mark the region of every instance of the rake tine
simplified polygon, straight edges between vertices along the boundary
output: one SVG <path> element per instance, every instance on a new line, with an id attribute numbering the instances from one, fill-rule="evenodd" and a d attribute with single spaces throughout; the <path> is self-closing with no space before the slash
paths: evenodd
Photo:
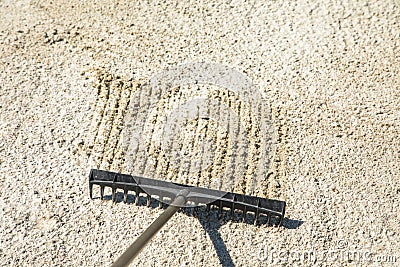
<path id="1" fill-rule="evenodd" d="M 140 189 L 136 188 L 135 193 L 135 205 L 138 205 L 139 203 L 139 196 L 140 198 L 139 194 L 139 190 Z"/>
<path id="2" fill-rule="evenodd" d="M 148 193 L 146 196 L 147 199 L 146 202 L 147 207 L 150 207 L 151 199 L 151 197 Z"/>
<path id="3" fill-rule="evenodd" d="M 234 194 L 231 208 L 230 215 L 230 216 L 232 220 L 234 219 L 235 205 L 236 196 Z"/>
<path id="4" fill-rule="evenodd" d="M 116 187 L 112 186 L 112 200 L 115 204 L 116 200 Z M 117 174 L 114 174 L 113 180 L 113 184 L 116 182 L 117 178 Z"/>
<path id="5" fill-rule="evenodd" d="M 279 216 L 279 221 L 278 225 L 281 226 L 282 226 L 284 218 L 283 216 Z"/>
<path id="6" fill-rule="evenodd" d="M 223 216 L 223 205 L 221 201 L 219 205 L 218 215 L 218 219 L 221 219 Z"/>
<path id="7" fill-rule="evenodd" d="M 246 207 L 244 207 L 242 221 L 243 223 L 246 219 L 247 211 Z"/>
<path id="8" fill-rule="evenodd" d="M 126 203 L 127 203 L 128 192 L 129 191 L 125 189 L 124 192 L 124 197 L 123 202 Z"/>
<path id="9" fill-rule="evenodd" d="M 100 192 L 101 200 L 105 199 L 104 198 L 104 186 L 100 186 Z"/>
<path id="10" fill-rule="evenodd" d="M 90 171 L 89 180 L 89 190 L 90 198 L 93 199 L 93 185 L 94 184 L 90 183 L 90 179 L 92 179 L 93 175 L 93 170 Z"/>
<path id="11" fill-rule="evenodd" d="M 159 208 L 162 208 L 163 207 L 163 203 L 162 200 L 163 202 L 163 197 L 161 196 L 160 195 L 159 202 Z"/>
<path id="12" fill-rule="evenodd" d="M 116 188 L 113 187 L 112 190 L 112 200 L 115 204 L 116 200 Z"/>

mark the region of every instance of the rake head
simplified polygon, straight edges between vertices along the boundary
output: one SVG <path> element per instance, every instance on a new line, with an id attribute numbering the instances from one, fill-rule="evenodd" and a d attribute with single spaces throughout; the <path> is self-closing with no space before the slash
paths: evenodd
<path id="1" fill-rule="evenodd" d="M 123 191 L 124 195 L 124 202 L 127 203 L 127 197 L 129 192 L 135 192 L 135 203 L 138 204 L 140 194 L 145 194 L 147 199 L 147 205 L 149 206 L 152 197 L 158 200 L 161 208 L 162 203 L 172 204 L 173 201 L 183 188 L 188 190 L 186 197 L 186 203 L 180 207 L 193 207 L 198 208 L 204 205 L 209 212 L 211 207 L 217 207 L 220 214 L 225 209 L 229 209 L 232 218 L 236 210 L 241 211 L 244 220 L 249 212 L 254 214 L 254 225 L 263 217 L 266 217 L 268 224 L 282 225 L 284 217 L 286 203 L 283 201 L 275 200 L 228 192 L 199 187 L 185 185 L 159 180 L 106 171 L 94 169 L 92 169 L 89 178 L 89 185 L 90 197 L 93 198 L 93 185 L 99 185 L 101 198 L 103 199 L 105 187 L 110 187 L 112 191 L 112 200 L 116 202 L 116 194 L 118 189 Z"/>

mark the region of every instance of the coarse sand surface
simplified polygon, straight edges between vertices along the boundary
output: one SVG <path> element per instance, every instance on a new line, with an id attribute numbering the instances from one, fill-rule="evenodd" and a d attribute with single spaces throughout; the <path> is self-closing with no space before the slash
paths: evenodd
<path id="1" fill-rule="evenodd" d="M 400 20 L 400 1 L 226 1 L 132 1 L 0 0 L 0 261 L 4 266 L 109 266 L 162 211 L 161 209 L 89 198 L 88 177 L 91 168 L 121 171 L 124 159 L 120 144 L 124 118 L 131 100 L 150 78 L 170 67 L 185 63 L 204 62 L 226 66 L 246 75 L 259 89 L 270 111 L 275 136 L 273 157 L 267 174 L 256 178 L 261 180 L 256 190 L 258 195 L 287 201 L 287 209 L 283 227 L 258 226 L 224 219 L 187 216 L 184 212 L 177 213 L 132 263 L 133 266 L 399 266 L 400 262 Z M 188 152 L 197 139 L 192 133 L 200 123 L 209 130 L 198 135 L 216 144 L 218 153 L 212 160 L 211 175 L 223 171 L 232 141 L 221 137 L 216 121 L 201 120 L 182 128 L 182 142 Z M 159 167 L 153 177 L 174 179 L 180 170 L 165 169 L 170 158 L 152 146 L 147 156 L 158 159 Z M 161 97 L 166 106 L 184 99 L 193 86 L 183 86 Z M 196 91 L 209 90 L 235 106 L 240 100 L 208 85 L 198 85 Z M 258 140 L 245 105 L 239 117 Z M 255 149 L 248 163 L 248 175 L 261 159 Z M 236 189 L 247 193 L 244 179 Z M 143 172 L 151 177 L 151 167 Z M 202 172 L 198 181 L 205 181 Z"/>

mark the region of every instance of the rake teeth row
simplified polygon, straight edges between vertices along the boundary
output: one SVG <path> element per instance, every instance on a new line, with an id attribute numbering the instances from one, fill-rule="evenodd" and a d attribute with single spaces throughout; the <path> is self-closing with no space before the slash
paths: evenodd
<path id="1" fill-rule="evenodd" d="M 123 190 L 124 194 L 123 200 L 126 204 L 129 192 L 135 192 L 135 198 L 134 203 L 139 205 L 139 198 L 140 194 L 146 194 L 146 205 L 150 206 L 152 196 L 158 196 L 159 206 L 162 207 L 163 203 L 171 203 L 183 188 L 187 188 L 190 193 L 186 196 L 187 202 L 192 202 L 196 209 L 201 206 L 206 206 L 206 211 L 210 211 L 212 207 L 216 207 L 221 217 L 225 210 L 228 209 L 230 217 L 234 219 L 234 214 L 237 210 L 242 212 L 242 220 L 244 221 L 248 213 L 254 214 L 254 225 L 263 217 L 266 217 L 268 225 L 274 218 L 274 224 L 280 226 L 283 222 L 286 204 L 284 201 L 269 199 L 246 195 L 198 187 L 184 185 L 153 179 L 129 175 L 94 169 L 90 171 L 89 184 L 89 189 L 90 197 L 93 198 L 93 185 L 100 185 L 100 197 L 104 200 L 104 191 L 105 187 L 110 187 L 112 191 L 112 200 L 116 203 L 116 193 L 118 189 Z"/>

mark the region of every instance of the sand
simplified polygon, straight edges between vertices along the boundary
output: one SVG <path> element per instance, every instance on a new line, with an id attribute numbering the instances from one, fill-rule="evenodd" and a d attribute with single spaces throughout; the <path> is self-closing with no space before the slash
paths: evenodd
<path id="1" fill-rule="evenodd" d="M 250 190 L 251 175 L 264 159 L 257 149 L 250 151 L 248 172 L 238 178 L 234 190 L 287 201 L 284 227 L 257 226 L 226 220 L 196 218 L 179 212 L 133 262 L 131 266 L 305 266 L 382 266 L 397 266 L 400 261 L 400 217 L 399 213 L 400 141 L 400 3 L 396 1 L 321 1 L 317 3 L 305 1 L 233 1 L 223 4 L 184 1 L 175 3 L 119 1 L 58 1 L 0 1 L 0 212 L 0 256 L 2 264 L 12 266 L 106 266 L 111 264 L 124 250 L 162 211 L 156 208 L 89 199 L 87 179 L 91 168 L 126 171 L 121 135 L 132 99 L 153 76 L 179 64 L 199 62 L 228 66 L 249 78 L 257 87 L 270 110 L 260 115 L 270 117 L 275 136 L 272 160 L 267 171 L 257 178 L 255 191 Z M 209 183 L 208 174 L 219 176 L 223 171 L 233 143 L 214 121 L 194 120 L 181 130 L 181 150 L 190 153 L 192 161 L 199 155 L 196 136 L 214 142 L 218 153 L 205 164 L 195 180 L 188 179 L 185 166 L 165 167 L 173 152 L 158 149 L 157 142 L 151 143 L 147 154 L 133 154 L 140 164 L 147 157 L 152 158 L 136 171 L 154 177 L 191 181 L 200 185 Z M 238 98 L 211 86 L 182 86 L 162 97 L 165 106 L 191 98 L 182 92 L 211 90 L 217 98 L 230 103 L 230 108 L 237 111 Z M 252 134 L 250 144 L 256 144 L 259 138 L 251 120 L 251 112 L 243 105 L 239 118 Z M 155 108 L 154 123 L 149 126 L 151 131 L 160 127 L 163 110 Z M 207 123 L 209 130 L 199 131 Z"/>

